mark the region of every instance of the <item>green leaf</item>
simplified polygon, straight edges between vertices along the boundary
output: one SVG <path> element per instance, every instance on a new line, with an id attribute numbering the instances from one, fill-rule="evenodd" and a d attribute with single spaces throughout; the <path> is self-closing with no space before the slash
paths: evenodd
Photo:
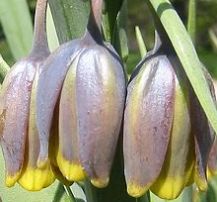
<path id="1" fill-rule="evenodd" d="M 47 34 L 49 47 L 51 51 L 55 50 L 59 45 L 58 37 L 57 36 L 56 31 L 53 20 L 50 9 L 50 7 L 48 6 L 46 23 L 47 27 L 46 26 L 47 30 Z"/>
<path id="2" fill-rule="evenodd" d="M 114 47 L 117 51 L 121 57 L 123 61 L 126 61 L 128 57 L 129 53 L 128 46 L 128 41 L 126 32 L 127 22 L 126 24 L 127 14 L 127 2 L 128 1 L 124 0 L 120 9 L 117 15 L 116 21 L 115 24 L 113 37 L 111 42 L 114 46 Z"/>
<path id="3" fill-rule="evenodd" d="M 89 13 L 89 1 L 83 0 L 53 0 L 49 0 L 49 3 L 55 26 L 57 34 L 60 44 L 61 44 L 70 40 L 74 38 L 77 38 L 82 36 L 85 30 L 87 24 Z"/>
<path id="4" fill-rule="evenodd" d="M 211 95 L 207 82 L 202 69 L 202 65 L 198 57 L 190 37 L 187 32 L 182 22 L 177 13 L 173 8 L 171 4 L 168 0 L 150 0 L 148 1 L 153 9 L 153 13 L 155 12 L 158 16 L 170 39 L 179 58 L 195 92 L 202 107 L 214 130 L 217 134 L 217 110 L 214 102 Z"/>
<path id="5" fill-rule="evenodd" d="M 209 31 L 209 37 L 211 41 L 213 48 L 214 46 L 215 51 L 217 51 L 217 36 L 213 28 L 210 28 Z"/>
<path id="6" fill-rule="evenodd" d="M 115 28 L 116 24 L 117 16 L 121 8 L 123 3 L 126 0 L 117 0 L 113 1 L 109 0 L 105 0 L 105 6 L 103 10 L 103 29 L 106 41 L 112 42 L 113 39 L 115 34 Z"/>
<path id="7" fill-rule="evenodd" d="M 32 23 L 29 11 L 26 0 L 0 0 L 0 20 L 5 34 L 11 50 L 13 55 L 16 59 L 18 59 L 28 54 L 31 48 L 32 42 L 33 32 Z"/>
<path id="8" fill-rule="evenodd" d="M 138 47 L 139 45 L 140 56 L 141 54 L 141 59 L 144 58 L 147 52 L 147 49 L 145 44 L 140 30 L 138 26 L 136 26 L 135 29 L 136 36 Z"/>
<path id="9" fill-rule="evenodd" d="M 191 37 L 193 42 L 195 42 L 196 34 L 196 0 L 189 0 L 188 11 L 188 31 Z"/>
<path id="10" fill-rule="evenodd" d="M 4 79 L 4 78 L 10 69 L 9 65 L 5 62 L 0 53 L 0 83 L 2 83 Z"/>

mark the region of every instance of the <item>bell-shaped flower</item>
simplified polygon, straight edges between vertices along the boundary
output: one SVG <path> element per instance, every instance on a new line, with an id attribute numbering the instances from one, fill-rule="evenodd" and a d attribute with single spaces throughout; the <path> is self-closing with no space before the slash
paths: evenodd
<path id="1" fill-rule="evenodd" d="M 119 57 L 111 45 L 107 44 L 103 41 L 99 30 L 102 2 L 102 0 L 92 0 L 91 5 L 91 12 L 86 32 L 83 38 L 74 40 L 59 47 L 46 61 L 38 82 L 37 96 L 36 101 L 37 115 L 37 125 L 40 137 L 40 154 L 38 160 L 38 165 L 43 166 L 50 156 L 68 181 L 76 181 L 83 180 L 87 176 L 96 187 L 104 187 L 108 184 L 110 171 L 112 164 L 122 120 L 126 88 L 124 71 Z M 50 137 L 50 130 L 52 130 L 53 118 L 56 114 L 59 114 L 59 132 L 58 137 Z M 55 140 L 53 153 L 49 154 L 50 147 L 49 142 L 50 138 Z M 58 113 L 54 110 L 58 108 Z"/>
<path id="2" fill-rule="evenodd" d="M 46 0 L 38 0 L 37 4 L 35 20 L 35 27 L 33 48 L 29 56 L 17 62 L 10 70 L 3 83 L 0 95 L 0 110 L 1 122 L 0 120 L 1 130 L 0 139 L 5 161 L 6 173 L 6 186 L 13 186 L 18 181 L 20 185 L 24 187 L 25 189 L 35 191 L 47 186 L 53 182 L 55 178 L 49 163 L 43 168 L 38 168 L 37 163 L 38 155 L 40 150 L 39 139 L 35 119 L 35 86 L 37 83 L 38 76 L 40 73 L 43 62 L 48 56 L 50 54 L 48 48 L 45 27 L 45 22 L 47 2 Z"/>
<path id="3" fill-rule="evenodd" d="M 124 167 L 128 193 L 134 197 L 138 197 L 142 195 L 149 189 L 158 196 L 165 199 L 173 199 L 177 197 L 185 187 L 195 182 L 200 190 L 204 190 L 207 188 L 206 173 L 207 161 L 214 137 L 213 132 L 195 94 L 169 41 L 164 38 L 160 39 L 157 34 L 156 46 L 139 65 L 132 77 L 128 87 L 127 98 L 124 119 L 124 141 L 123 145 L 124 153 Z"/>

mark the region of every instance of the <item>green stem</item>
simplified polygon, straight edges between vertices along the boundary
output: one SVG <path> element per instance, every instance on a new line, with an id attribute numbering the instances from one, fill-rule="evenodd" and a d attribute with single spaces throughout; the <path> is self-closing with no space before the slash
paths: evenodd
<path id="1" fill-rule="evenodd" d="M 2 83 L 6 75 L 9 71 L 10 69 L 9 65 L 5 62 L 1 55 L 0 56 L 0 83 Z"/>
<path id="2" fill-rule="evenodd" d="M 190 35 L 193 42 L 195 43 L 196 35 L 196 0 L 189 0 L 188 11 L 188 23 L 187 25 L 188 31 Z"/>
<path id="3" fill-rule="evenodd" d="M 92 185 L 89 180 L 86 180 L 84 184 L 84 190 L 87 200 L 87 202 L 96 202 L 98 201 L 96 196 L 95 189 Z"/>
<path id="4" fill-rule="evenodd" d="M 145 195 L 141 197 L 136 199 L 136 202 L 152 202 L 150 201 L 149 190 Z"/>
<path id="5" fill-rule="evenodd" d="M 70 202 L 76 202 L 76 200 L 69 186 L 63 185 L 66 193 Z"/>

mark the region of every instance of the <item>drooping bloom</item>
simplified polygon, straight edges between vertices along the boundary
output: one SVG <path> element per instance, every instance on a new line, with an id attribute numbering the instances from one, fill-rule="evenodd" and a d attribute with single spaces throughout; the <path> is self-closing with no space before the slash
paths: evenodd
<path id="1" fill-rule="evenodd" d="M 149 189 L 161 198 L 169 199 L 173 199 L 177 197 L 185 187 L 195 182 L 200 190 L 206 190 L 207 187 L 206 174 L 207 163 L 210 150 L 213 143 L 214 136 L 213 132 L 198 100 L 191 86 L 169 41 L 161 40 L 157 37 L 156 46 L 140 64 L 133 76 L 128 86 L 128 91 L 124 119 L 124 167 L 128 193 L 134 197 L 138 197 L 142 195 Z"/>
<path id="2" fill-rule="evenodd" d="M 6 168 L 6 185 L 9 187 L 14 185 L 18 181 L 20 185 L 24 187 L 25 189 L 34 191 L 39 190 L 51 184 L 55 179 L 49 162 L 44 168 L 39 168 L 37 165 L 37 160 L 40 148 L 39 147 L 39 137 L 37 131 L 35 119 L 35 87 L 39 73 L 40 73 L 42 64 L 49 54 L 45 29 L 45 21 L 47 2 L 46 0 L 38 0 L 37 5 L 35 21 L 35 28 L 33 48 L 29 56 L 21 60 L 14 65 L 6 77 L 3 83 L 0 96 L 0 112 L 1 120 L 0 124 L 1 126 L 0 137 Z"/>
<path id="3" fill-rule="evenodd" d="M 99 30 L 102 0 L 93 0 L 91 13 L 85 36 L 81 39 L 77 39 L 62 45 L 46 61 L 42 72 L 39 79 L 37 93 L 37 125 L 40 137 L 40 153 L 38 161 L 38 166 L 43 166 L 50 156 L 68 181 L 73 181 L 83 180 L 87 176 L 96 187 L 105 187 L 109 181 L 109 176 L 118 138 L 122 120 L 125 97 L 125 74 L 119 57 L 111 45 L 104 43 Z M 52 126 L 53 116 L 59 113 L 59 133 L 57 137 L 49 136 Z M 53 154 L 49 154 L 49 139 L 55 139 L 54 149 L 52 147 Z"/>

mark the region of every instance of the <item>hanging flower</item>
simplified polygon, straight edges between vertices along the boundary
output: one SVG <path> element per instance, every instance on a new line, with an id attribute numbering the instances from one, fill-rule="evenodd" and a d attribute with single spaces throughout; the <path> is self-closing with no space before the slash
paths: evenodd
<path id="1" fill-rule="evenodd" d="M 92 8 L 86 32 L 83 38 L 74 40 L 59 47 L 46 61 L 38 82 L 37 94 L 36 98 L 37 118 L 37 126 L 39 131 L 40 141 L 40 154 L 38 160 L 38 164 L 41 168 L 46 163 L 50 156 L 68 181 L 76 181 L 83 180 L 87 176 L 96 187 L 105 187 L 109 181 L 109 176 L 115 152 L 120 130 L 122 120 L 125 97 L 125 74 L 119 57 L 111 45 L 103 42 L 99 29 L 101 14 L 102 0 L 92 0 Z M 50 136 L 50 131 L 52 128 L 53 117 L 59 114 L 59 132 L 58 136 Z M 50 139 L 55 139 L 51 154 L 49 151 L 49 143 Z M 55 112 L 55 107 L 60 109 Z"/>
<path id="2" fill-rule="evenodd" d="M 0 139 L 5 161 L 6 173 L 6 186 L 11 187 L 18 181 L 21 186 L 28 190 L 34 191 L 39 190 L 51 184 L 55 179 L 50 163 L 47 163 L 45 167 L 41 168 L 37 167 L 37 160 L 40 148 L 39 145 L 39 138 L 35 122 L 35 86 L 43 63 L 49 54 L 45 29 L 45 21 L 47 2 L 46 0 L 38 0 L 37 4 L 35 22 L 35 28 L 33 48 L 29 56 L 21 60 L 15 64 L 7 75 L 3 83 L 0 96 L 0 112 L 1 120 L 0 124 L 1 132 Z"/>
<path id="3" fill-rule="evenodd" d="M 149 189 L 158 196 L 165 199 L 173 199 L 177 197 L 185 187 L 195 182 L 200 190 L 206 190 L 207 186 L 206 175 L 206 170 L 209 153 L 213 142 L 214 136 L 213 132 L 198 100 L 187 78 L 175 53 L 172 49 L 169 41 L 161 36 L 161 38 L 157 37 L 155 49 L 149 53 L 147 57 L 141 62 L 133 76 L 128 86 L 128 90 L 124 120 L 124 162 L 125 176 L 127 184 L 127 190 L 130 195 L 134 197 L 138 197 L 142 195 Z"/>

